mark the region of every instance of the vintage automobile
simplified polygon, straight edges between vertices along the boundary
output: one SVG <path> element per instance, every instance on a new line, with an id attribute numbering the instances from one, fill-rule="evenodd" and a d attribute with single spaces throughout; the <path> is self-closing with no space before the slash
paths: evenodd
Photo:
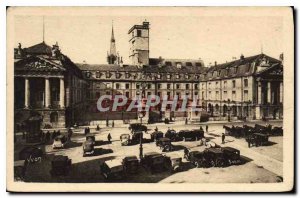
<path id="1" fill-rule="evenodd" d="M 223 151 L 225 160 L 228 166 L 229 165 L 237 165 L 241 163 L 240 155 L 240 151 L 237 149 L 230 147 L 222 147 L 221 150 Z"/>
<path id="2" fill-rule="evenodd" d="M 165 134 L 165 138 L 168 138 L 172 141 L 177 141 L 181 139 L 179 138 L 177 132 L 176 131 L 172 129 L 173 130 L 167 130 L 167 132 Z"/>
<path id="3" fill-rule="evenodd" d="M 225 134 L 231 136 L 238 138 L 244 137 L 245 136 L 244 132 L 244 128 L 243 127 L 235 126 L 229 127 L 224 125 L 223 127 L 225 130 Z"/>
<path id="4" fill-rule="evenodd" d="M 163 132 L 159 131 L 154 131 L 156 132 L 151 133 L 151 141 L 157 141 L 158 139 L 163 138 L 164 135 Z"/>
<path id="5" fill-rule="evenodd" d="M 206 148 L 204 151 L 204 157 L 206 161 L 211 165 L 209 166 L 216 167 L 224 167 L 226 165 L 226 161 L 224 157 L 224 152 L 219 148 Z"/>
<path id="6" fill-rule="evenodd" d="M 173 150 L 173 145 L 171 144 L 171 140 L 168 138 L 160 138 L 157 142 L 156 140 L 156 145 L 160 147 L 160 149 L 164 152 L 168 152 Z"/>
<path id="7" fill-rule="evenodd" d="M 94 150 L 94 145 L 95 145 L 93 141 L 89 139 L 89 140 L 83 142 L 83 157 L 88 156 L 90 156 L 94 154 L 95 148 Z"/>
<path id="8" fill-rule="evenodd" d="M 260 146 L 266 145 L 268 142 L 269 135 L 260 133 L 253 133 L 253 134 L 246 138 L 246 141 L 251 145 Z"/>
<path id="9" fill-rule="evenodd" d="M 55 136 L 54 141 L 52 145 L 53 149 L 60 148 L 65 148 L 66 145 L 68 141 L 66 136 L 64 135 L 60 135 L 56 137 Z"/>
<path id="10" fill-rule="evenodd" d="M 124 174 L 124 170 L 123 165 L 121 161 L 122 160 L 116 159 L 112 159 L 114 160 L 109 160 L 104 162 L 100 167 L 102 175 L 103 175 L 106 180 L 116 180 L 123 179 L 125 175 Z"/>
<path id="11" fill-rule="evenodd" d="M 179 138 L 178 139 L 185 141 L 196 141 L 202 138 L 204 138 L 204 131 L 202 131 L 199 129 L 195 129 L 193 130 L 183 130 L 179 131 L 178 136 Z"/>
<path id="12" fill-rule="evenodd" d="M 139 161 L 137 157 L 135 156 L 127 156 L 123 159 L 122 163 L 124 168 L 125 173 L 128 174 L 134 174 L 138 172 L 139 166 Z"/>
<path id="13" fill-rule="evenodd" d="M 133 132 L 138 131 L 147 131 L 147 126 L 144 125 L 139 123 L 132 123 L 134 124 L 130 124 L 129 129 L 130 130 Z"/>
<path id="14" fill-rule="evenodd" d="M 282 136 L 283 134 L 283 128 L 281 127 L 273 127 L 271 130 L 271 135 L 276 136 Z"/>
<path id="15" fill-rule="evenodd" d="M 255 124 L 254 129 L 255 127 L 255 132 L 258 133 L 260 133 L 268 135 L 271 133 L 272 125 L 268 124 L 270 125 L 265 126 L 257 124 Z"/>
<path id="16" fill-rule="evenodd" d="M 175 154 L 169 154 L 165 156 L 165 159 L 166 167 L 170 167 L 168 168 L 173 172 L 178 172 L 183 170 L 182 156 L 181 158 L 179 155 Z"/>
<path id="17" fill-rule="evenodd" d="M 121 134 L 120 137 L 121 144 L 122 146 L 126 146 L 130 145 L 131 141 L 131 139 L 130 134 Z"/>
<path id="18" fill-rule="evenodd" d="M 247 125 L 243 125 L 244 131 L 244 137 L 248 137 L 248 136 L 253 134 L 254 132 L 255 134 L 255 128 Z"/>
<path id="19" fill-rule="evenodd" d="M 71 168 L 72 160 L 67 157 L 68 156 L 56 155 L 58 156 L 54 156 L 54 158 L 51 163 L 52 169 L 50 170 L 50 174 L 53 176 L 64 176 L 68 175 L 69 172 Z"/>
<path id="20" fill-rule="evenodd" d="M 147 154 L 146 152 L 141 160 L 141 165 L 147 169 L 151 171 L 152 174 L 155 173 L 164 171 L 166 167 L 165 164 L 165 157 L 163 155 L 156 152 L 148 152 Z"/>
<path id="21" fill-rule="evenodd" d="M 184 149 L 184 157 L 186 160 L 191 162 L 194 166 L 198 168 L 201 167 L 209 167 L 210 165 L 209 161 L 207 161 L 204 155 L 204 152 L 197 149 L 198 150 L 192 149 L 186 149 L 188 148 Z"/>
<path id="22" fill-rule="evenodd" d="M 14 179 L 17 181 L 24 181 L 25 177 L 26 170 L 27 164 L 28 163 L 24 160 L 17 160 L 19 161 L 14 161 Z"/>
<path id="23" fill-rule="evenodd" d="M 96 142 L 95 135 L 90 133 L 89 133 L 87 134 L 86 135 L 86 141 L 89 141 L 92 142 L 95 146 Z"/>

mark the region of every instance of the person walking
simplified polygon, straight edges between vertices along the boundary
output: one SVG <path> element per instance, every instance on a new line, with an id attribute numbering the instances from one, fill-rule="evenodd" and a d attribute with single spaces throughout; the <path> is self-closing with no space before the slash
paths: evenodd
<path id="1" fill-rule="evenodd" d="M 107 137 L 109 143 L 111 143 L 111 139 L 112 139 L 110 132 Z"/>
<path id="2" fill-rule="evenodd" d="M 208 133 L 208 125 L 206 125 L 206 133 Z"/>
<path id="3" fill-rule="evenodd" d="M 225 135 L 226 134 L 222 133 L 222 144 L 225 144 Z"/>
<path id="4" fill-rule="evenodd" d="M 188 119 L 186 117 L 185 121 L 185 125 L 189 124 L 188 123 Z"/>
<path id="5" fill-rule="evenodd" d="M 99 131 L 100 129 L 99 124 L 97 124 L 97 126 L 96 130 Z"/>
<path id="6" fill-rule="evenodd" d="M 112 128 L 114 128 L 114 121 L 112 121 Z"/>

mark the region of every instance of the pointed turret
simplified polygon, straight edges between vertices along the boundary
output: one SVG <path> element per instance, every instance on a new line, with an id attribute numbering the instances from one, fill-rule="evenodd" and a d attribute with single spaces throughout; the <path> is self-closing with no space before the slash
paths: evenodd
<path id="1" fill-rule="evenodd" d="M 116 47 L 114 33 L 113 25 L 112 27 L 112 30 L 110 44 L 110 49 L 109 53 L 107 57 L 108 64 L 115 64 L 117 63 L 117 59 L 118 55 L 117 57 Z"/>

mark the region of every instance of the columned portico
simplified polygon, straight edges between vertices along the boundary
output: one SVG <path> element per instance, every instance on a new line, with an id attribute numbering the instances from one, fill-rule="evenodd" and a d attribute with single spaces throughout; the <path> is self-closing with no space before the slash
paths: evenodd
<path id="1" fill-rule="evenodd" d="M 270 105 L 271 101 L 271 83 L 269 82 L 267 82 L 267 101 Z"/>
<path id="2" fill-rule="evenodd" d="M 65 108 L 65 94 L 64 79 L 62 78 L 60 78 L 60 99 L 59 97 L 60 101 L 59 103 L 60 107 L 61 108 Z"/>
<path id="3" fill-rule="evenodd" d="M 50 90 L 50 85 L 49 78 L 45 78 L 45 108 L 49 108 L 51 103 Z"/>
<path id="4" fill-rule="evenodd" d="M 25 78 L 25 102 L 24 106 L 25 108 L 29 108 L 30 104 L 30 83 L 28 78 Z"/>

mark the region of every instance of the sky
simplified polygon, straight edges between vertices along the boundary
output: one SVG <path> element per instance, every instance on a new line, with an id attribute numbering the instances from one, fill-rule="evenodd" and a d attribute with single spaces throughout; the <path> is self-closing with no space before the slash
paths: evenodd
<path id="1" fill-rule="evenodd" d="M 105 64 L 107 52 L 110 46 L 111 30 L 113 24 L 116 42 L 116 48 L 125 63 L 130 64 L 129 59 L 129 38 L 128 31 L 133 25 L 140 24 L 146 19 L 150 24 L 150 57 L 155 58 L 160 57 L 165 58 L 202 59 L 206 65 L 216 62 L 220 63 L 231 61 L 233 57 L 238 57 L 242 54 L 247 57 L 261 53 L 262 52 L 277 59 L 283 51 L 283 24 L 281 16 L 247 15 L 243 16 L 227 15 L 224 16 L 211 14 L 183 15 L 152 14 L 139 12 L 131 15 L 118 14 L 118 12 L 107 14 L 107 10 L 102 13 L 83 15 L 69 14 L 59 15 L 32 15 L 16 16 L 14 27 L 14 44 L 16 48 L 19 42 L 24 47 L 28 47 L 39 43 L 43 41 L 43 17 L 44 19 L 44 34 L 45 42 L 51 46 L 57 42 L 64 54 L 70 57 L 73 62 L 80 63 L 84 62 L 92 64 Z"/>

